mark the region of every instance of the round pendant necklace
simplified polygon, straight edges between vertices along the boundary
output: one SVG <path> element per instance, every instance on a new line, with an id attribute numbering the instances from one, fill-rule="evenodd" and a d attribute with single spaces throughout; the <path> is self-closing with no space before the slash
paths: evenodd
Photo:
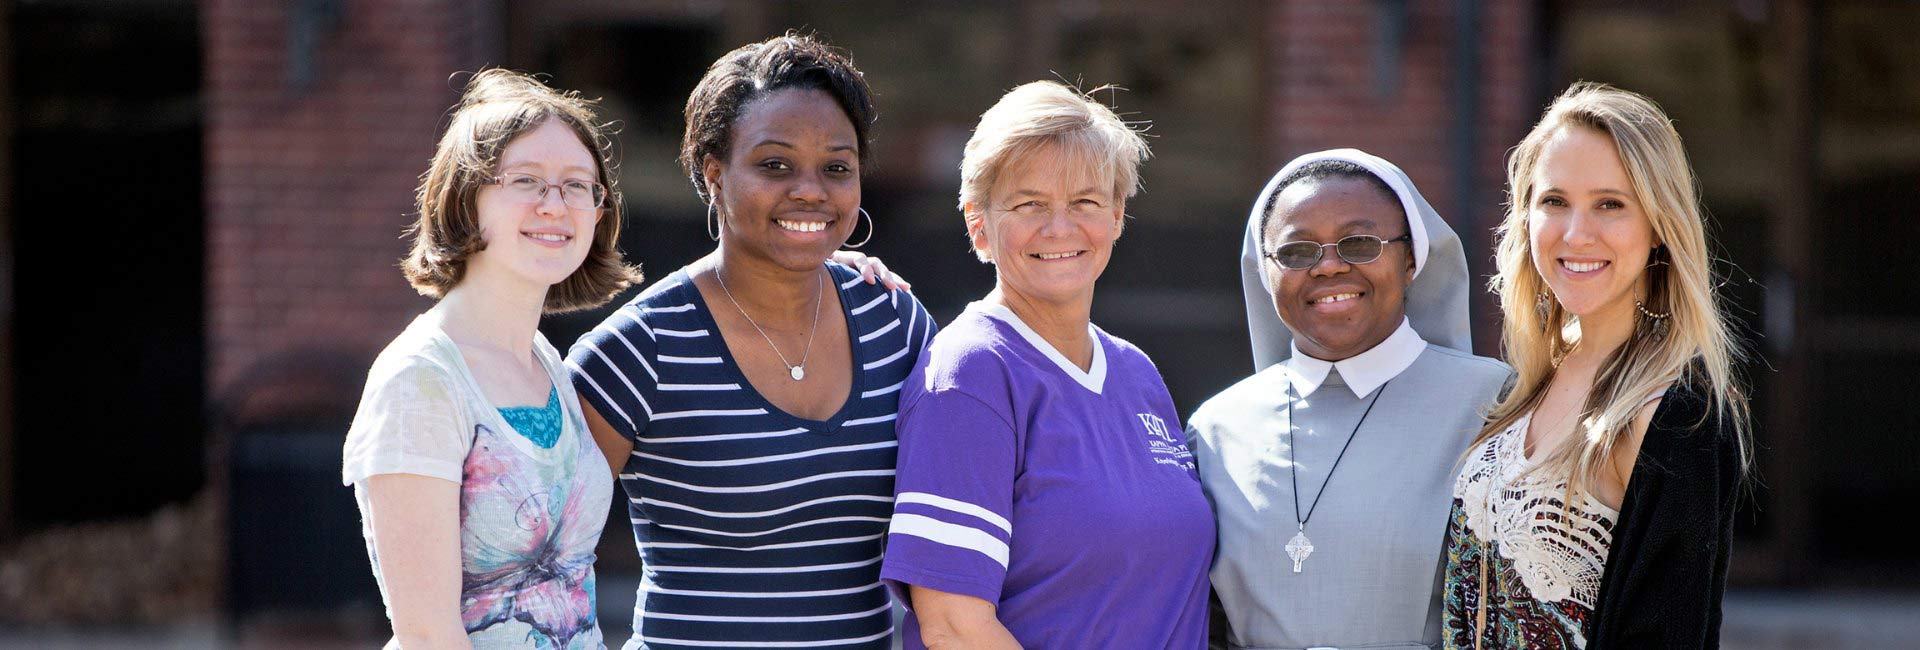
<path id="1" fill-rule="evenodd" d="M 1354 427 L 1332 465 L 1315 498 L 1303 515 L 1300 508 L 1297 473 L 1297 449 L 1294 436 L 1295 424 L 1293 406 L 1297 399 L 1290 379 L 1287 383 L 1288 403 L 1288 430 L 1290 478 L 1293 490 L 1293 502 L 1298 532 L 1285 545 L 1285 551 L 1292 560 L 1292 572 L 1301 573 L 1303 563 L 1315 549 L 1304 530 L 1333 475 L 1366 418 L 1380 398 L 1389 382 L 1384 381 Z"/>
<path id="2" fill-rule="evenodd" d="M 810 356 L 811 347 L 817 330 L 819 316 L 823 299 L 822 295 L 824 278 L 817 279 L 815 295 L 816 299 L 813 321 L 807 344 L 799 364 L 791 364 L 766 333 L 735 299 L 728 288 L 717 264 L 713 272 L 724 293 L 740 313 L 757 331 L 774 351 L 784 366 L 788 367 L 790 379 L 801 382 L 805 376 L 804 366 Z"/>

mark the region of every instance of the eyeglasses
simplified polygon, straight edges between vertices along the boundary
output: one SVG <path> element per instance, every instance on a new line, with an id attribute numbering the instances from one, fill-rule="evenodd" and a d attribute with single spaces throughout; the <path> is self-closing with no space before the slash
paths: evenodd
<path id="1" fill-rule="evenodd" d="M 1308 241 L 1297 241 L 1285 243 L 1263 256 L 1285 269 L 1304 270 L 1314 267 L 1322 258 L 1325 247 L 1334 247 L 1339 258 L 1349 264 L 1363 264 L 1372 262 L 1379 258 L 1386 243 L 1411 241 L 1411 235 L 1404 235 L 1390 239 L 1384 239 L 1371 235 L 1351 235 L 1330 244 Z"/>
<path id="2" fill-rule="evenodd" d="M 540 177 L 528 174 L 508 174 L 490 178 L 488 184 L 503 186 L 508 196 L 528 204 L 534 204 L 542 202 L 550 188 L 559 187 L 563 204 L 572 209 L 589 210 L 605 206 L 608 193 L 606 187 L 591 181 L 572 179 L 564 180 L 558 183 L 550 183 Z"/>

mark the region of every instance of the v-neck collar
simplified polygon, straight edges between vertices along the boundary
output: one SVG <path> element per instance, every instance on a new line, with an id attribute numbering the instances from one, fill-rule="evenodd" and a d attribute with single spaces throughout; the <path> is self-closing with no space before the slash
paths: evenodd
<path id="1" fill-rule="evenodd" d="M 694 314 L 718 341 L 717 354 L 730 374 L 738 379 L 738 384 L 758 402 L 760 408 L 770 415 L 816 434 L 836 434 L 857 407 L 861 395 L 868 387 L 866 364 L 870 361 L 863 346 L 856 341 L 858 330 L 851 310 L 855 302 L 849 291 L 850 286 L 842 286 L 845 281 L 835 264 L 823 262 L 840 304 L 839 311 L 846 325 L 852 363 L 851 379 L 847 393 L 838 409 L 825 420 L 812 420 L 789 412 L 771 401 L 754 386 L 734 356 L 719 328 L 710 306 L 685 267 L 674 272 L 673 277 L 680 283 L 673 289 L 686 291 L 687 301 L 695 305 Z"/>
<path id="2" fill-rule="evenodd" d="M 1005 306 L 976 300 L 968 308 L 1007 324 L 1019 334 L 1026 342 L 1053 362 L 1064 373 L 1088 390 L 1096 394 L 1102 394 L 1107 373 L 1106 355 L 1096 327 L 1089 322 L 1088 333 L 1093 345 L 1093 356 L 1088 370 L 1082 370 Z"/>

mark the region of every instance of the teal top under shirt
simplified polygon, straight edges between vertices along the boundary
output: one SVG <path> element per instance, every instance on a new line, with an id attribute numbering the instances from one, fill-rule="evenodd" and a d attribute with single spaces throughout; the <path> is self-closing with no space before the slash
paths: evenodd
<path id="1" fill-rule="evenodd" d="M 515 431 L 543 449 L 551 449 L 555 445 L 562 430 L 562 414 L 556 388 L 550 388 L 549 398 L 545 406 L 525 406 L 497 408 L 501 415 Z"/>

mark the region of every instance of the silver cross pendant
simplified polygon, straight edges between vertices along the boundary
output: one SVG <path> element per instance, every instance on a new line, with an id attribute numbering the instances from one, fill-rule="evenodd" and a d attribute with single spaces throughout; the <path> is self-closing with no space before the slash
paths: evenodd
<path id="1" fill-rule="evenodd" d="M 1292 571 L 1299 574 L 1302 570 L 1302 563 L 1314 552 L 1314 547 L 1309 539 L 1305 536 L 1303 526 L 1300 531 L 1288 541 L 1284 548 L 1286 552 L 1293 562 Z"/>

